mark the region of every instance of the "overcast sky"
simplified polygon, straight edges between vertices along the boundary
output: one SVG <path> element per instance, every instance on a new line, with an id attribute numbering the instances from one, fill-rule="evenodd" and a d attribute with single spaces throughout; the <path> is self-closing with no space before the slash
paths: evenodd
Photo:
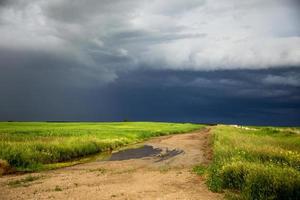
<path id="1" fill-rule="evenodd" d="M 90 0 L 0 0 L 0 120 L 49 120 L 112 121 L 125 119 L 134 120 L 183 121 L 217 123 L 288 125 L 300 125 L 300 2 L 296 0 L 225 0 L 221 1 L 213 0 Z"/>

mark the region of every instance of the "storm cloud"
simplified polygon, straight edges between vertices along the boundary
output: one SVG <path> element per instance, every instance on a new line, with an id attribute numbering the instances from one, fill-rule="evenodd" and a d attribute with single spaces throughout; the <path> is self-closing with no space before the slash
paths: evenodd
<path id="1" fill-rule="evenodd" d="M 246 1 L 228 0 L 224 1 L 202 0 L 191 0 L 183 1 L 177 0 L 155 1 L 137 0 L 89 0 L 85 1 L 75 0 L 1 0 L 0 5 L 0 120 L 120 120 L 127 118 L 134 120 L 194 121 L 237 123 L 258 123 L 263 122 L 275 124 L 299 124 L 300 50 L 299 2 L 295 0 L 252 0 Z"/>

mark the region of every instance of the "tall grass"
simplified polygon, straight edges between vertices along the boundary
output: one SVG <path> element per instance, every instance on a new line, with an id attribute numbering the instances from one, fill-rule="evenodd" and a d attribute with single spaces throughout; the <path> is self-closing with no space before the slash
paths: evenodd
<path id="1" fill-rule="evenodd" d="M 16 169 L 30 171 L 40 169 L 46 164 L 72 160 L 73 159 L 96 153 L 114 149 L 124 145 L 141 141 L 150 137 L 190 131 L 203 127 L 200 125 L 186 123 L 182 124 L 178 123 L 163 123 L 141 122 L 104 123 L 42 123 L 38 122 L 34 123 L 18 122 L 2 122 L 0 125 L 0 160 L 3 160 Z"/>
<path id="2" fill-rule="evenodd" d="M 214 139 L 213 150 L 214 148 L 214 157 L 213 162 L 209 169 L 208 181 L 207 182 L 211 190 L 216 191 L 220 191 L 226 189 L 233 191 L 240 191 L 240 199 L 300 199 L 300 135 L 296 132 L 300 129 L 284 128 L 260 127 L 252 127 L 248 128 L 220 125 L 213 129 Z"/>

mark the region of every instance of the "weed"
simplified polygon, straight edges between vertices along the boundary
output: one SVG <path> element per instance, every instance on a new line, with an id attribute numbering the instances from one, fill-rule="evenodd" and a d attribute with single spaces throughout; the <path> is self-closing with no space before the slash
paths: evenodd
<path id="1" fill-rule="evenodd" d="M 57 191 L 62 191 L 62 188 L 60 186 L 56 185 L 55 189 L 53 190 L 55 191 L 59 192 Z"/>
<path id="2" fill-rule="evenodd" d="M 164 165 L 159 167 L 159 172 L 162 173 L 166 173 L 171 170 L 171 167 L 167 165 Z"/>
<path id="3" fill-rule="evenodd" d="M 204 175 L 207 171 L 207 166 L 203 165 L 198 165 L 193 168 L 193 172 L 197 174 L 198 175 Z"/>
<path id="4" fill-rule="evenodd" d="M 30 175 L 22 179 L 16 180 L 15 180 L 8 182 L 8 185 L 12 187 L 19 187 L 23 186 L 24 187 L 29 186 L 29 182 L 30 183 L 41 178 L 41 176 L 32 176 Z"/>
<path id="5" fill-rule="evenodd" d="M 90 169 L 89 172 L 101 172 L 99 173 L 103 174 L 107 172 L 107 169 L 103 168 L 97 168 L 95 169 Z"/>
<path id="6" fill-rule="evenodd" d="M 128 168 L 130 169 L 126 169 L 113 172 L 112 174 L 120 174 L 129 173 L 127 174 L 135 172 L 137 170 L 134 168 Z"/>

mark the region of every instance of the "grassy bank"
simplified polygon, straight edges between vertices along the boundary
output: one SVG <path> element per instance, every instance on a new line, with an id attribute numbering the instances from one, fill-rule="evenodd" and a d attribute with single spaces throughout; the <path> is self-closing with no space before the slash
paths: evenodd
<path id="1" fill-rule="evenodd" d="M 67 161 L 96 153 L 111 150 L 129 144 L 138 142 L 154 136 L 158 136 L 191 131 L 204 126 L 186 123 L 182 124 L 176 123 L 133 122 L 111 123 L 55 123 L 37 122 L 33 123 L 23 122 L 2 122 L 0 125 L 0 166 L 7 168 L 7 164 L 12 167 L 20 171 L 32 171 L 42 169 L 46 164 Z"/>
<path id="2" fill-rule="evenodd" d="M 240 199 L 300 199 L 300 141 L 299 128 L 285 128 L 263 127 L 238 127 L 219 125 L 213 129 L 214 139 L 213 149 L 214 151 L 214 157 L 212 165 L 208 168 L 208 178 L 207 183 L 211 190 L 216 191 L 227 190 L 230 197 L 234 197 Z"/>

